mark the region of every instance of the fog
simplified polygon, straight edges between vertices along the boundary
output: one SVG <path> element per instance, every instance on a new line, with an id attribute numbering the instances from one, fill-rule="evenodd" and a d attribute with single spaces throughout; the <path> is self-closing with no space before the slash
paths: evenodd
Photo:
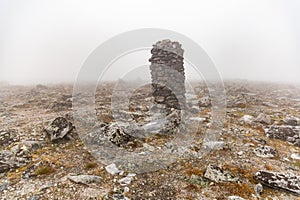
<path id="1" fill-rule="evenodd" d="M 141 28 L 161 28 L 176 31 L 190 38 L 199 44 L 207 53 L 213 61 L 223 79 L 243 79 L 288 82 L 300 82 L 300 22 L 300 3 L 296 0 L 285 1 L 281 0 L 242 0 L 181 1 L 163 1 L 159 0 L 143 1 L 67 1 L 40 1 L 2 0 L 0 5 L 0 81 L 5 80 L 12 84 L 24 84 L 74 82 L 82 65 L 92 51 L 102 43 L 110 38 L 123 32 Z M 129 59 L 113 69 L 105 78 L 109 79 L 118 79 L 128 72 L 135 63 L 133 58 L 130 63 Z M 136 58 L 146 62 L 149 57 L 149 51 Z M 192 73 L 188 73 L 188 78 L 195 78 Z"/>

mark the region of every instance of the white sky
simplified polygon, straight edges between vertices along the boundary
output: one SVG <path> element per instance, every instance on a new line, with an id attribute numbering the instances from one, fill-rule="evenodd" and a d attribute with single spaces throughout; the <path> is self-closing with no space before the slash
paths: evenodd
<path id="1" fill-rule="evenodd" d="M 235 78 L 274 81 L 285 81 L 300 82 L 300 1 L 294 0 L 221 0 L 191 1 L 159 0 L 143 1 L 139 0 L 131 1 L 127 0 L 117 1 L 113 0 L 105 1 L 72 1 L 54 0 L 44 1 L 0 0 L 0 80 L 6 80 L 14 84 L 19 84 L 74 81 L 84 61 L 95 48 L 109 38 L 123 32 L 141 28 L 160 28 L 169 29 L 183 34 L 192 39 L 202 46 L 214 62 L 223 78 Z M 116 74 L 110 78 L 120 78 L 116 69 Z"/>

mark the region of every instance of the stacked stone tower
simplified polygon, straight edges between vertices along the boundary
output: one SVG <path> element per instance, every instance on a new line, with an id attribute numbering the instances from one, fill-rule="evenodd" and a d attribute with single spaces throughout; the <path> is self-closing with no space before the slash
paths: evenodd
<path id="1" fill-rule="evenodd" d="M 185 78 L 183 56 L 183 50 L 178 42 L 173 42 L 169 40 L 162 40 L 153 45 L 151 52 L 152 56 L 149 60 L 151 63 L 150 68 L 151 72 L 152 80 L 153 95 L 157 104 L 164 104 L 168 112 L 175 109 L 180 110 L 184 108 L 186 103 L 185 94 Z"/>

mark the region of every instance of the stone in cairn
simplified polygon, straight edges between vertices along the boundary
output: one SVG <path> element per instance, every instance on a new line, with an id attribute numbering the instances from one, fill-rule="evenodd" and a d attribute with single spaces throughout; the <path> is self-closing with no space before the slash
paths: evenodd
<path id="1" fill-rule="evenodd" d="M 183 62 L 183 50 L 178 42 L 173 42 L 169 40 L 160 41 L 153 45 L 153 49 L 151 50 L 152 56 L 149 60 L 151 63 L 150 67 L 152 79 L 153 93 L 154 98 L 156 103 L 161 104 L 165 104 L 167 108 L 174 108 L 179 110 L 182 109 L 182 106 L 185 106 L 185 78 Z"/>
<path id="2" fill-rule="evenodd" d="M 178 42 L 173 42 L 169 40 L 162 40 L 153 45 L 151 52 L 152 56 L 149 60 L 151 63 L 150 68 L 151 72 L 152 82 L 153 96 L 155 100 L 155 103 L 161 107 L 164 107 L 165 111 L 168 116 L 174 115 L 174 112 L 177 113 L 173 119 L 167 119 L 172 123 L 173 129 L 181 123 L 180 116 L 181 110 L 186 106 L 185 87 L 185 78 L 183 56 L 183 50 Z M 172 128 L 170 128 L 170 124 L 168 122 L 168 131 L 164 130 L 169 133 Z"/>

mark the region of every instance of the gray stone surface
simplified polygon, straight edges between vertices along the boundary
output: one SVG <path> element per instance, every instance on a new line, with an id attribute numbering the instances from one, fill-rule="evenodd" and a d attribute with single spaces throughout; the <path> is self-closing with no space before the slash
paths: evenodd
<path id="1" fill-rule="evenodd" d="M 287 141 L 292 144 L 296 146 L 300 147 L 300 126 L 270 126 L 269 128 L 268 126 L 265 130 L 266 135 L 270 138 L 273 138 L 282 140 Z"/>
<path id="2" fill-rule="evenodd" d="M 218 183 L 223 182 L 237 182 L 239 179 L 229 172 L 227 171 L 225 171 L 218 167 L 217 166 L 209 165 L 206 170 L 204 176 L 204 177 L 209 179 L 213 181 Z"/>
<path id="3" fill-rule="evenodd" d="M 102 179 L 101 177 L 93 175 L 79 175 L 73 176 L 69 175 L 71 176 L 66 177 L 70 180 L 76 183 L 88 184 L 95 183 L 99 183 Z"/>
<path id="4" fill-rule="evenodd" d="M 278 151 L 275 148 L 268 146 L 259 145 L 258 147 L 254 149 L 254 153 L 258 156 L 264 158 L 272 158 L 277 156 L 278 155 Z"/>
<path id="5" fill-rule="evenodd" d="M 295 194 L 300 195 L 300 176 L 299 176 L 292 174 L 275 172 L 263 171 L 258 171 L 254 176 L 255 179 L 261 182 L 261 184 L 277 189 L 284 190 Z"/>
<path id="6" fill-rule="evenodd" d="M 61 140 L 63 138 L 67 137 L 68 134 L 72 131 L 73 127 L 71 122 L 69 122 L 66 118 L 62 117 L 58 117 L 52 121 L 45 129 L 45 131 L 50 138 L 51 141 L 53 142 Z"/>

